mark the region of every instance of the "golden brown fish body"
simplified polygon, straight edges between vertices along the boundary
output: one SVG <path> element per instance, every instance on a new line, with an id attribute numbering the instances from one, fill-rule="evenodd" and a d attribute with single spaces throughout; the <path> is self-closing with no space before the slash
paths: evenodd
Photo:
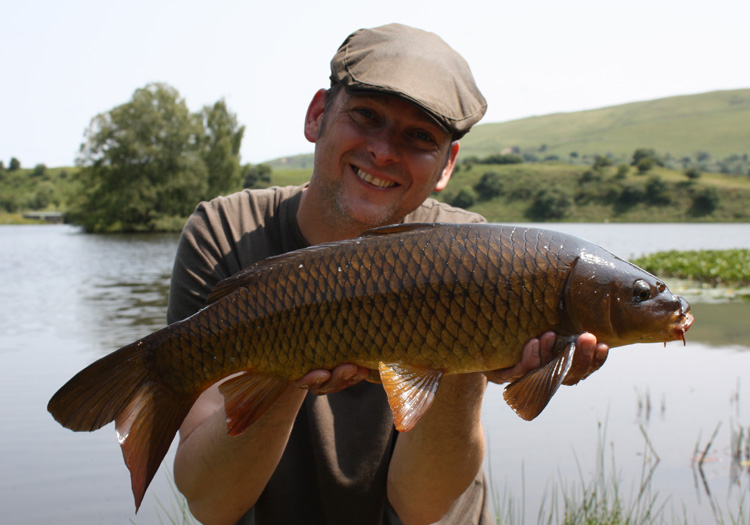
<path id="1" fill-rule="evenodd" d="M 526 341 L 552 329 L 568 344 L 581 332 L 591 332 L 612 347 L 636 342 L 681 340 L 692 321 L 687 302 L 675 296 L 655 277 L 592 244 L 567 235 L 544 230 L 490 225 L 408 225 L 376 229 L 357 239 L 315 246 L 262 261 L 219 284 L 204 309 L 96 362 L 68 382 L 50 401 L 49 410 L 60 423 L 75 430 L 94 430 L 115 419 L 126 461 L 131 471 L 137 505 L 185 415 L 200 392 L 226 376 L 242 372 L 222 385 L 231 434 L 238 434 L 255 421 L 286 387 L 310 370 L 352 363 L 379 371 L 399 430 L 410 430 L 430 405 L 442 375 L 492 370 L 516 365 Z M 522 418 L 535 418 L 559 386 L 572 359 L 567 349 L 550 369 L 539 371 L 510 386 L 505 397 Z M 538 387 L 538 377 L 552 378 L 553 387 Z"/>

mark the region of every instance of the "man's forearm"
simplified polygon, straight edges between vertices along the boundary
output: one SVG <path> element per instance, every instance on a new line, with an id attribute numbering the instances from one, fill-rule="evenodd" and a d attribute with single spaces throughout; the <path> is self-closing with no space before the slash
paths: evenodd
<path id="1" fill-rule="evenodd" d="M 442 517 L 475 478 L 482 464 L 484 453 L 484 437 L 481 425 L 481 404 L 487 380 L 483 374 L 464 374 L 443 377 L 433 405 L 413 430 L 399 435 L 389 469 L 388 482 L 388 496 L 391 504 L 405 524 L 433 523 Z"/>
<path id="2" fill-rule="evenodd" d="M 181 429 L 181 439 L 175 459 L 174 473 L 177 486 L 187 499 L 192 513 L 203 523 L 234 523 L 256 502 L 274 471 L 287 443 L 296 415 L 307 392 L 292 386 L 274 403 L 264 415 L 241 435 L 234 437 L 227 434 L 226 417 L 221 394 L 213 387 L 198 402 Z M 199 423 L 191 426 L 191 416 Z"/>

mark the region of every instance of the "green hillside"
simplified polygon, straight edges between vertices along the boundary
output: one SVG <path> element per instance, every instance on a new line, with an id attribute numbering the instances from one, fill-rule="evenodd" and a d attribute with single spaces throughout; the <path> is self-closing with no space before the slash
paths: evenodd
<path id="1" fill-rule="evenodd" d="M 678 159 L 689 157 L 704 170 L 746 174 L 747 157 L 738 169 L 729 162 L 729 169 L 716 160 L 750 155 L 750 88 L 665 98 L 583 111 L 531 117 L 507 122 L 479 124 L 462 140 L 460 159 L 474 156 L 484 157 L 513 148 L 523 154 L 536 156 L 540 160 L 556 156 L 560 160 L 569 160 L 572 152 L 579 159 L 596 155 L 609 155 L 621 161 L 627 161 L 637 148 L 651 148 L 668 159 L 674 159 L 676 169 Z M 274 170 L 309 169 L 312 165 L 312 154 L 305 154 L 267 161 Z"/>
<path id="2" fill-rule="evenodd" d="M 543 155 L 557 155 L 561 159 L 567 159 L 573 151 L 581 155 L 610 154 L 624 159 L 639 147 L 652 148 L 664 155 L 669 154 L 673 157 L 693 156 L 698 152 L 706 152 L 720 158 L 750 153 L 750 88 L 673 97 L 570 113 L 560 113 L 505 122 L 477 125 L 462 141 L 462 155 L 484 157 L 516 146 L 522 152 L 536 151 Z"/>

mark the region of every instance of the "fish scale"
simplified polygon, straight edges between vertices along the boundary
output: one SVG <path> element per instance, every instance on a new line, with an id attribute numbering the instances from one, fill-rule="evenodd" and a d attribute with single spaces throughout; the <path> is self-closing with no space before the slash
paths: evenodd
<path id="1" fill-rule="evenodd" d="M 114 419 L 138 507 L 180 424 L 200 393 L 221 379 L 229 433 L 236 436 L 254 422 L 294 380 L 315 369 L 330 369 L 347 362 L 376 371 L 385 389 L 398 431 L 410 431 L 430 406 L 443 375 L 493 370 L 517 364 L 525 342 L 552 329 L 558 334 L 555 359 L 506 387 L 504 399 L 525 420 L 538 416 L 564 379 L 572 361 L 572 348 L 577 335 L 589 331 L 610 348 L 635 342 L 680 340 L 693 321 L 686 301 L 671 294 L 657 278 L 586 241 L 546 230 L 488 225 L 420 224 L 379 228 L 356 239 L 314 246 L 261 261 L 216 285 L 205 308 L 188 318 L 172 324 L 93 363 L 73 377 L 51 399 L 47 408 L 62 425 L 75 430 L 94 430 Z M 647 300 L 642 298 L 644 287 L 650 292 Z"/>

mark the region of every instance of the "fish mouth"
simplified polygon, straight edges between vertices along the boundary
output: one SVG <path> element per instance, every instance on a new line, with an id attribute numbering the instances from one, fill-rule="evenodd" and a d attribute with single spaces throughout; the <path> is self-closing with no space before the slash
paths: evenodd
<path id="1" fill-rule="evenodd" d="M 399 185 L 395 182 L 377 177 L 367 172 L 356 166 L 352 165 L 352 169 L 359 179 L 369 184 L 379 188 L 386 189 Z"/>
<path id="2" fill-rule="evenodd" d="M 694 321 L 694 317 L 690 311 L 690 306 L 684 298 L 678 296 L 676 297 L 680 302 L 680 309 L 674 313 L 674 318 L 672 328 L 673 339 L 678 340 L 682 340 L 684 346 L 686 343 L 685 334 L 692 325 Z"/>

